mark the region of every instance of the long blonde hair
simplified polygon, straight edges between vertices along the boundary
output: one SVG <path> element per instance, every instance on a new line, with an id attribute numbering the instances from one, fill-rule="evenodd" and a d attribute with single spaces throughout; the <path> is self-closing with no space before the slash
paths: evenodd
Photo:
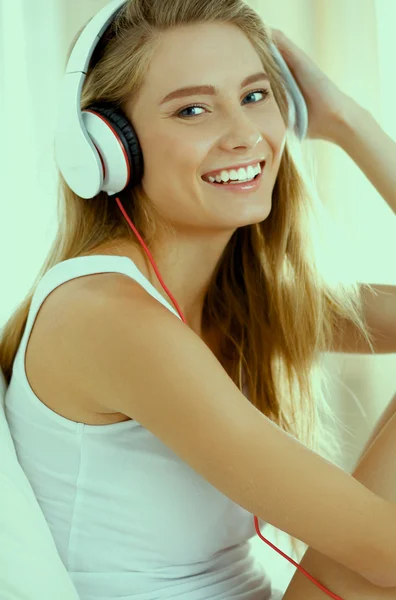
<path id="1" fill-rule="evenodd" d="M 221 334 L 222 352 L 235 366 L 232 379 L 241 388 L 241 371 L 245 372 L 250 401 L 262 413 L 310 448 L 336 462 L 337 442 L 325 445 L 323 441 L 332 439 L 321 418 L 320 411 L 334 419 L 322 389 L 325 376 L 319 360 L 322 352 L 332 349 L 339 316 L 351 320 L 372 347 L 362 310 L 362 298 L 357 284 L 329 283 L 320 268 L 315 249 L 313 230 L 318 226 L 321 200 L 299 156 L 301 144 L 289 133 L 273 192 L 272 212 L 263 222 L 237 229 L 226 247 L 212 278 L 204 303 L 203 321 Z M 121 108 L 139 92 L 158 41 L 158 33 L 182 25 L 217 22 L 234 24 L 244 32 L 254 46 L 270 78 L 272 89 L 284 121 L 288 123 L 288 107 L 280 71 L 269 50 L 271 33 L 257 13 L 241 0 L 130 0 L 122 9 L 98 45 L 91 60 L 83 90 L 81 109 L 97 101 L 110 103 Z M 0 365 L 9 384 L 14 359 L 25 327 L 34 292 L 39 281 L 48 270 L 59 262 L 76 257 L 112 240 L 128 239 L 132 243 L 139 243 L 115 203 L 103 191 L 91 200 L 82 199 L 69 188 L 60 174 L 58 208 L 59 228 L 44 264 L 27 296 L 5 324 L 0 341 Z M 171 229 L 158 213 L 139 184 L 121 195 L 128 214 L 149 248 L 159 225 Z M 298 552 L 295 538 L 291 538 L 294 551 Z M 259 455 L 256 460 L 270 459 Z"/>

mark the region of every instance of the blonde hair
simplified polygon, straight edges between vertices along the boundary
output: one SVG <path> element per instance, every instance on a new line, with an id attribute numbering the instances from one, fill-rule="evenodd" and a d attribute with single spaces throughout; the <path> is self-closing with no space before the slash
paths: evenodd
<path id="1" fill-rule="evenodd" d="M 204 303 L 203 321 L 221 334 L 221 351 L 234 365 L 232 379 L 241 388 L 241 374 L 244 369 L 250 402 L 266 416 L 310 448 L 336 462 L 337 443 L 325 427 L 319 411 L 336 421 L 326 402 L 322 387 L 326 377 L 319 361 L 322 352 L 332 349 L 339 316 L 353 322 L 372 347 L 363 317 L 361 296 L 357 284 L 329 283 L 320 268 L 315 250 L 313 230 L 321 224 L 318 218 L 321 201 L 310 177 L 299 159 L 300 143 L 289 133 L 273 192 L 272 211 L 265 221 L 237 229 L 230 240 L 213 275 Z M 175 27 L 200 23 L 228 23 L 238 26 L 253 44 L 269 76 L 273 92 L 284 120 L 288 123 L 288 106 L 280 70 L 270 52 L 271 33 L 257 13 L 241 0 L 130 0 L 121 10 L 99 43 L 92 57 L 82 93 L 82 110 L 97 101 L 109 103 L 122 109 L 140 90 L 161 33 Z M 57 263 L 83 254 L 106 242 L 126 239 L 140 245 L 116 204 L 103 192 L 91 200 L 82 199 L 73 192 L 60 174 L 58 214 L 59 228 L 44 264 L 27 296 L 12 315 L 3 329 L 0 344 L 0 365 L 9 384 L 14 359 L 24 330 L 36 286 L 45 273 Z M 128 215 L 149 247 L 159 227 L 173 228 L 158 214 L 140 184 L 120 195 Z M 298 554 L 297 540 L 291 538 L 293 549 Z M 257 460 L 271 460 L 258 455 Z"/>

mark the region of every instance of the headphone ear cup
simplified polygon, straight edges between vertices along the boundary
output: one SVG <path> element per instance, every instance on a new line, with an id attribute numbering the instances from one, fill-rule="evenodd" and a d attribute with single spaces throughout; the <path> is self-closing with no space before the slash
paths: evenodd
<path id="1" fill-rule="evenodd" d="M 142 181 L 144 167 L 143 160 L 143 155 L 137 135 L 131 123 L 121 109 L 113 107 L 107 104 L 95 103 L 87 108 L 83 112 L 92 113 L 105 122 L 112 131 L 122 149 L 126 163 L 127 173 L 122 185 L 122 189 L 104 189 L 110 193 L 116 193 L 121 191 L 128 186 L 136 186 Z M 114 156 L 106 155 L 107 149 L 106 143 L 99 150 L 104 168 L 111 172 L 106 172 L 106 179 L 110 182 L 115 181 L 115 177 L 119 182 L 119 164 L 114 165 Z M 87 131 L 91 134 L 89 127 L 89 121 L 87 120 L 86 125 Z M 112 165 L 117 174 L 112 172 Z M 121 188 L 119 184 L 114 187 Z"/>
<path id="2" fill-rule="evenodd" d="M 285 60 L 275 44 L 271 42 L 270 49 L 275 61 L 279 67 L 283 77 L 285 89 L 288 101 L 289 115 L 289 125 L 294 131 L 299 140 L 303 141 L 307 135 L 309 124 L 309 115 L 307 105 L 304 97 Z"/>

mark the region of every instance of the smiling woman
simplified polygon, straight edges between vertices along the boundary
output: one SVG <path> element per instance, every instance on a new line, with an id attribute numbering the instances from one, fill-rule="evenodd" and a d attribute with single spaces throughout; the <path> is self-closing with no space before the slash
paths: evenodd
<path id="1" fill-rule="evenodd" d="M 266 573 L 255 565 L 247 547 L 260 517 L 378 585 L 395 573 L 395 508 L 320 455 L 329 436 L 320 414 L 328 412 L 318 366 L 322 352 L 333 343 L 336 318 L 342 315 L 369 337 L 363 321 L 360 290 L 327 284 L 320 274 L 308 225 L 321 201 L 298 158 L 284 81 L 271 49 L 270 30 L 242 0 L 130 0 L 113 16 L 82 74 L 81 121 L 118 132 L 112 151 L 97 141 L 96 166 L 101 169 L 96 193 L 85 193 L 92 182 L 60 116 L 64 141 L 57 153 L 69 151 L 68 179 L 61 173 L 60 226 L 52 248 L 33 290 L 5 326 L 0 351 L 0 363 L 9 385 L 7 409 L 20 458 L 52 529 L 60 551 L 82 597 L 99 598 L 231 598 L 234 593 L 245 600 L 275 600 Z M 181 117 L 186 102 L 179 89 L 207 86 L 189 93 L 189 107 L 203 110 L 195 116 Z M 128 182 L 115 199 L 110 184 L 122 171 L 129 174 Z M 253 176 L 246 164 L 261 170 L 253 183 L 231 183 L 236 178 Z M 222 184 L 205 181 L 202 176 L 220 169 Z M 177 312 L 170 304 L 158 274 L 168 283 Z M 75 54 L 70 58 L 70 77 L 81 73 L 73 69 Z M 104 23 L 92 32 L 92 44 Z M 156 260 L 147 262 L 146 248 Z M 79 186 L 71 180 L 79 172 Z"/>

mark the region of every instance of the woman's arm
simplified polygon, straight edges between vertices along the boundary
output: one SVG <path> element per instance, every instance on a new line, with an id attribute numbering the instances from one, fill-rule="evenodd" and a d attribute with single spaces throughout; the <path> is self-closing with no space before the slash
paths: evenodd
<path id="1" fill-rule="evenodd" d="M 347 96 L 344 105 L 343 110 L 339 113 L 337 126 L 333 128 L 334 137 L 332 141 L 342 148 L 352 159 L 368 178 L 396 215 L 396 144 L 385 132 L 376 121 L 371 113 L 365 109 L 351 98 Z"/>
<path id="2" fill-rule="evenodd" d="M 396 393 L 380 417 L 373 431 L 360 456 L 359 460 L 361 460 L 365 454 L 377 437 L 393 415 L 396 415 Z"/>

